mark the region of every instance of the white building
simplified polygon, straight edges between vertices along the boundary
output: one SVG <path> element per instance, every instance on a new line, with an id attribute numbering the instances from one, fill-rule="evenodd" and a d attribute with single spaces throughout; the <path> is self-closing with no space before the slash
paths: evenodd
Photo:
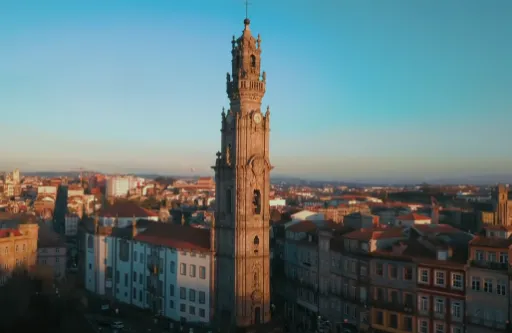
<path id="1" fill-rule="evenodd" d="M 138 182 L 137 178 L 133 176 L 127 175 L 123 176 L 118 175 L 114 176 L 108 176 L 106 182 L 106 197 L 125 197 L 131 189 L 136 187 Z"/>
<path id="2" fill-rule="evenodd" d="M 88 225 L 88 230 L 85 234 L 85 264 L 85 286 L 87 290 L 114 300 L 142 308 L 149 309 L 175 321 L 200 322 L 209 322 L 211 317 L 210 304 L 211 290 L 213 282 L 211 276 L 213 274 L 210 247 L 210 231 L 173 224 L 146 222 L 146 226 L 141 225 L 146 221 L 139 221 L 138 226 L 116 227 L 100 226 L 99 219 L 93 224 Z"/>
<path id="3" fill-rule="evenodd" d="M 285 207 L 286 205 L 286 200 L 282 198 L 276 198 L 269 200 L 269 203 L 270 207 Z"/>
<path id="4" fill-rule="evenodd" d="M 134 202 L 126 201 L 128 202 L 115 202 L 112 204 L 101 209 L 97 214 L 101 225 L 106 226 L 126 227 L 131 225 L 134 218 L 137 220 L 142 219 L 158 222 L 159 218 L 159 214 L 141 207 Z"/>

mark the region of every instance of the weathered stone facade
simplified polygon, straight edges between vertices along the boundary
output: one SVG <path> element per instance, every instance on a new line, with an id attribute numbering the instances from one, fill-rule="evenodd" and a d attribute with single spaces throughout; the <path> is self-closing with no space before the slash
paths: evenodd
<path id="1" fill-rule="evenodd" d="M 230 109 L 226 112 L 222 111 L 221 146 L 214 168 L 216 176 L 216 213 L 214 231 L 212 235 L 216 260 L 215 269 L 215 286 L 214 315 L 218 322 L 224 325 L 233 325 L 239 327 L 246 327 L 270 321 L 269 210 L 270 174 L 269 147 L 270 115 L 268 107 L 264 115 L 261 111 L 261 102 L 265 93 L 266 75 L 260 70 L 261 39 L 252 37 L 249 26 L 250 21 L 246 18 L 244 32 L 241 37 L 232 41 L 232 73 L 227 73 L 227 93 L 230 100 Z"/>

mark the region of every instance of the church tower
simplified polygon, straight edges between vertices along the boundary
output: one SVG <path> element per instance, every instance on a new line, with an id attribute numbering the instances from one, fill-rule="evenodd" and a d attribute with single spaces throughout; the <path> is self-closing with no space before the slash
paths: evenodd
<path id="1" fill-rule="evenodd" d="M 214 168 L 216 177 L 216 212 L 214 229 L 213 246 L 215 254 L 215 281 L 214 314 L 216 321 L 221 324 L 243 328 L 268 322 L 270 317 L 269 200 L 271 165 L 269 159 L 269 149 L 270 113 L 268 107 L 263 115 L 261 108 L 262 99 L 265 93 L 266 77 L 265 72 L 261 72 L 261 39 L 253 37 L 250 30 L 250 20 L 246 18 L 244 22 L 245 27 L 241 36 L 237 39 L 233 36 L 231 53 L 232 57 L 232 67 L 226 78 L 228 96 L 230 100 L 230 109 L 221 113 L 221 149 L 218 153 Z"/>

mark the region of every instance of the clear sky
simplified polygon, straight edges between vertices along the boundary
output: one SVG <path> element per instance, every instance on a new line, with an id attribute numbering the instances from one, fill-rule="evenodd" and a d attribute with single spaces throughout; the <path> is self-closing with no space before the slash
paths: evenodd
<path id="1" fill-rule="evenodd" d="M 252 31 L 262 36 L 262 67 L 267 73 L 267 91 L 263 106 L 270 105 L 272 118 L 271 149 L 275 173 L 315 178 L 358 179 L 429 179 L 455 176 L 512 172 L 512 0 L 389 0 L 385 1 L 341 0 L 253 0 L 249 10 Z M 230 67 L 231 36 L 242 32 L 245 8 L 242 0 L 189 1 L 125 0 L 2 0 L 0 7 L 0 169 L 19 167 L 23 171 L 89 168 L 110 172 L 149 171 L 174 174 L 209 173 L 220 145 L 220 115 L 222 107 L 229 106 L 225 90 L 225 76 Z"/>

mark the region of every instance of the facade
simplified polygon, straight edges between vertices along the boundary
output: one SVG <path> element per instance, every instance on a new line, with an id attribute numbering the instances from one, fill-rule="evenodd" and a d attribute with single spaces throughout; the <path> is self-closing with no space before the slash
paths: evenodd
<path id="1" fill-rule="evenodd" d="M 114 175 L 116 176 L 111 176 L 107 177 L 106 184 L 106 197 L 125 197 L 131 189 L 137 186 L 137 178 L 133 176 L 128 175 L 124 176 L 118 175 Z"/>
<path id="2" fill-rule="evenodd" d="M 34 223 L 21 223 L 14 226 L 10 226 L 0 229 L 0 284 L 4 283 L 16 269 L 21 269 L 28 270 L 34 267 L 37 261 L 37 243 L 39 226 Z"/>
<path id="3" fill-rule="evenodd" d="M 133 305 L 143 309 L 148 309 L 174 321 L 198 323 L 207 323 L 211 321 L 212 259 L 210 248 L 210 232 L 181 225 L 139 221 L 138 226 L 135 220 L 131 226 L 123 227 L 101 226 L 98 219 L 93 223 L 88 222 L 84 236 L 85 245 L 84 254 L 84 283 L 86 289 L 111 300 Z"/>
<path id="4" fill-rule="evenodd" d="M 470 242 L 468 267 L 467 272 L 468 277 L 467 292 L 466 296 L 468 300 L 467 311 L 467 333 L 480 332 L 484 333 L 489 332 L 505 332 L 509 327 L 509 311 L 510 297 L 509 293 L 510 289 L 509 280 L 509 249 L 512 244 L 509 231 L 498 231 L 492 227 L 486 230 L 486 235 L 477 237 Z"/>
<path id="5" fill-rule="evenodd" d="M 78 230 L 78 226 L 80 219 L 79 215 L 73 214 L 67 214 L 65 218 L 65 230 L 64 234 L 68 237 L 72 237 L 77 236 Z"/>
<path id="6" fill-rule="evenodd" d="M 261 69 L 261 37 L 254 38 L 251 33 L 249 19 L 245 19 L 242 36 L 232 40 L 232 70 L 227 75 L 227 93 L 230 100 L 230 109 L 221 115 L 221 149 L 217 154 L 215 165 L 216 201 L 216 212 L 213 235 L 215 262 L 215 314 L 217 322 L 224 326 L 234 326 L 242 328 L 270 322 L 270 237 L 269 218 L 270 171 L 269 148 L 270 114 L 269 109 L 263 114 L 261 110 L 261 102 L 265 93 L 266 75 Z"/>
<path id="7" fill-rule="evenodd" d="M 507 185 L 499 184 L 493 191 L 491 196 L 494 207 L 494 224 L 507 226 L 512 225 L 512 200 L 509 200 L 509 194 L 508 196 L 509 189 Z"/>
<path id="8" fill-rule="evenodd" d="M 38 235 L 37 262 L 38 266 L 43 266 L 51 272 L 55 280 L 60 280 L 64 279 L 66 275 L 67 259 L 67 248 L 65 243 L 48 225 L 40 225 Z"/>

